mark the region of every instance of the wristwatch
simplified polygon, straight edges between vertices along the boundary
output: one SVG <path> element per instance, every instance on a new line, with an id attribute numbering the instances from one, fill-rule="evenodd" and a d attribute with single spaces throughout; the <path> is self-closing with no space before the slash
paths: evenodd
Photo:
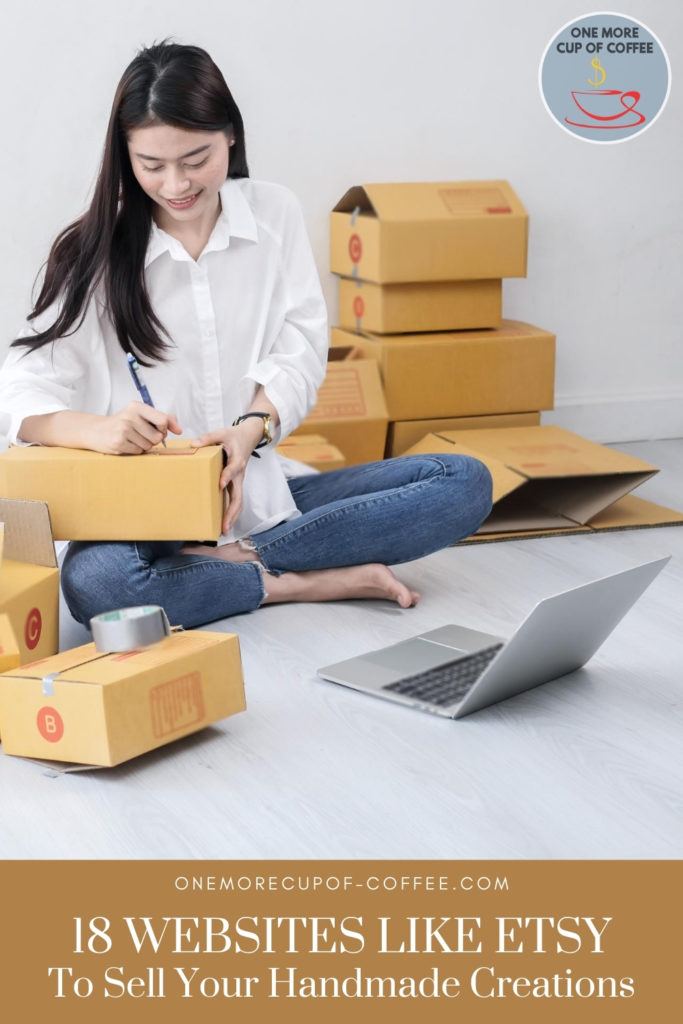
<path id="1" fill-rule="evenodd" d="M 256 450 L 269 444 L 272 440 L 272 419 L 271 414 L 263 412 L 258 412 L 254 411 L 237 417 L 233 422 L 231 426 L 237 426 L 244 420 L 250 417 L 260 417 L 263 421 L 263 432 L 262 437 L 251 454 L 257 458 L 261 458 Z"/>

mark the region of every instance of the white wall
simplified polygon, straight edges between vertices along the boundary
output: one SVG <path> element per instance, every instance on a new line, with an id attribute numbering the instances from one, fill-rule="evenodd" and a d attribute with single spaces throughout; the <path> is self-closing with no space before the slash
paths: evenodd
<path id="1" fill-rule="evenodd" d="M 666 110 L 648 131 L 623 145 L 591 146 L 564 133 L 544 110 L 537 88 L 538 63 L 549 38 L 569 19 L 588 12 L 589 6 L 557 0 L 531 0 L 523 4 L 494 0 L 299 0 L 147 0 L 32 2 L 7 8 L 3 17 L 3 154 L 0 190 L 4 223 L 0 244 L 2 273 L 0 357 L 28 311 L 31 285 L 58 230 L 81 212 L 94 182 L 115 85 L 137 48 L 167 37 L 205 47 L 221 68 L 244 116 L 251 176 L 289 184 L 302 199 L 333 323 L 336 313 L 335 278 L 328 272 L 328 211 L 349 185 L 366 181 L 508 178 L 526 205 L 531 217 L 529 278 L 505 282 L 504 315 L 532 322 L 558 333 L 556 411 L 543 419 L 563 423 L 601 441 L 683 435 L 683 342 L 681 326 L 683 227 L 682 101 L 677 76 L 683 44 L 683 6 L 673 0 L 620 0 L 619 11 L 642 19 L 665 43 L 673 69 L 673 88 Z"/>

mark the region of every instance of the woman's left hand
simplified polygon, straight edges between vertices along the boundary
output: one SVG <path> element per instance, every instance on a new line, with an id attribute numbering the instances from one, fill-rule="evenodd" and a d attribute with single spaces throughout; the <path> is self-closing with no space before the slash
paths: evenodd
<path id="1" fill-rule="evenodd" d="M 222 529 L 225 534 L 230 530 L 237 518 L 242 506 L 243 482 L 245 470 L 252 452 L 262 435 L 263 425 L 259 418 L 251 418 L 236 427 L 228 427 L 202 435 L 190 442 L 193 446 L 198 447 L 221 444 L 227 456 L 227 463 L 221 474 L 219 485 L 221 490 L 225 490 L 226 501 Z"/>

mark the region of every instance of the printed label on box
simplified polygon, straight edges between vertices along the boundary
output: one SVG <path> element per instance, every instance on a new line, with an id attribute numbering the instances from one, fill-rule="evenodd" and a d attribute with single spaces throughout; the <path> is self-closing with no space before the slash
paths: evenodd
<path id="1" fill-rule="evenodd" d="M 318 401 L 315 409 L 309 414 L 308 419 L 324 419 L 338 417 L 366 416 L 367 412 L 358 371 L 350 369 L 338 372 L 324 380 L 318 392 Z"/>
<path id="2" fill-rule="evenodd" d="M 465 188 L 461 189 L 440 189 L 438 193 L 449 213 L 454 215 L 473 214 L 480 214 L 484 212 L 499 213 L 511 213 L 512 211 L 502 192 L 498 189 L 492 188 Z"/>
<path id="3" fill-rule="evenodd" d="M 161 738 L 199 722 L 205 717 L 205 712 L 201 684 L 201 673 L 192 672 L 155 687 L 150 692 L 150 709 L 153 733 L 156 738 Z"/>

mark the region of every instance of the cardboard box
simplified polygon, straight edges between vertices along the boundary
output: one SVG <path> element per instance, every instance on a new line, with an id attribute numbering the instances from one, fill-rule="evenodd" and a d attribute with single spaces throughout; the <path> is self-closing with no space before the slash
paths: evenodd
<path id="1" fill-rule="evenodd" d="M 498 327 L 501 321 L 502 280 L 447 281 L 443 282 L 419 282 L 381 285 L 359 279 L 341 278 L 339 282 L 339 326 L 350 330 L 389 333 L 443 331 Z"/>
<path id="2" fill-rule="evenodd" d="M 5 753 L 94 766 L 113 766 L 199 730 L 213 722 L 246 709 L 238 636 L 200 630 L 174 633 L 155 645 L 122 654 L 100 654 L 93 644 L 86 644 L 0 675 L 0 728 Z"/>
<path id="3" fill-rule="evenodd" d="M 539 530 L 557 532 L 584 526 L 658 471 L 657 467 L 635 457 L 589 441 L 565 429 L 554 426 L 538 426 L 430 434 L 404 454 L 438 452 L 469 455 L 479 459 L 487 465 L 493 477 L 493 512 L 476 533 L 482 535 Z"/>
<path id="4" fill-rule="evenodd" d="M 277 452 L 289 459 L 295 460 L 322 472 L 343 468 L 345 464 L 345 458 L 338 448 L 328 442 L 326 438 L 319 435 L 290 435 L 276 448 Z"/>
<path id="5" fill-rule="evenodd" d="M 366 358 L 374 358 L 379 366 L 389 417 L 391 421 L 522 412 L 554 408 L 555 337 L 553 333 L 519 321 L 504 320 L 498 329 L 452 333 L 381 335 L 365 332 L 359 334 L 332 327 L 331 346 L 353 346 L 356 353 Z"/>
<path id="6" fill-rule="evenodd" d="M 59 634 L 59 571 L 50 529 L 48 510 L 45 502 L 9 500 L 3 497 L 0 501 L 0 616 L 6 616 L 9 624 L 0 634 L 0 645 L 10 651 L 18 650 L 19 664 L 52 654 L 58 650 Z"/>
<path id="7" fill-rule="evenodd" d="M 330 270 L 341 275 L 382 283 L 495 279 L 526 276 L 528 223 L 527 213 L 507 181 L 427 182 L 367 184 L 350 188 L 336 205 L 331 215 L 330 240 Z"/>
<path id="8" fill-rule="evenodd" d="M 496 415 L 401 421 L 390 422 L 387 437 L 387 445 L 385 457 L 395 457 L 400 455 L 427 435 L 431 433 L 439 435 L 444 432 L 477 429 L 484 429 L 540 425 L 540 412 L 527 412 Z"/>
<path id="9" fill-rule="evenodd" d="M 329 350 L 326 376 L 319 390 L 316 405 L 290 438 L 303 435 L 322 435 L 341 451 L 348 466 L 383 459 L 386 440 L 388 415 L 376 360 L 362 358 L 354 346 L 349 344 Z"/>
<path id="10" fill-rule="evenodd" d="M 140 455 L 107 455 L 87 450 L 40 446 L 12 446 L 0 456 L 0 494 L 11 498 L 38 499 L 48 503 L 54 538 L 58 540 L 216 540 L 221 534 L 223 496 L 218 486 L 223 463 L 223 451 L 220 445 L 194 449 L 186 441 L 175 439 Z"/>

